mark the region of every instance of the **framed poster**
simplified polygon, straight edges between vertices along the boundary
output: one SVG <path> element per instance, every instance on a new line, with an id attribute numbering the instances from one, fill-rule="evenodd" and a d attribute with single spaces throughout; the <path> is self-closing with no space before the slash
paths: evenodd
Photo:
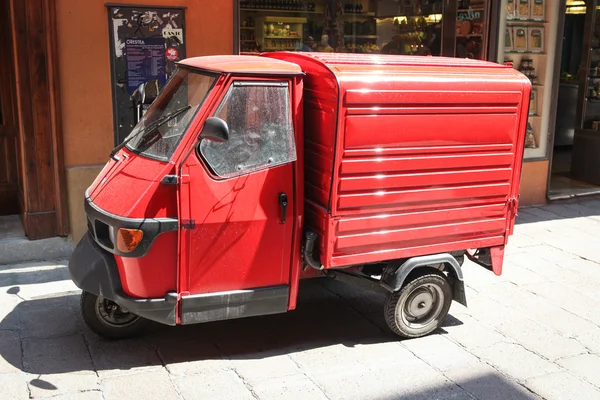
<path id="1" fill-rule="evenodd" d="M 115 145 L 120 143 L 125 139 L 159 93 L 173 73 L 177 62 L 186 57 L 185 44 L 185 8 L 172 7 L 126 6 L 108 4 L 111 74 L 113 102 L 114 137 Z"/>

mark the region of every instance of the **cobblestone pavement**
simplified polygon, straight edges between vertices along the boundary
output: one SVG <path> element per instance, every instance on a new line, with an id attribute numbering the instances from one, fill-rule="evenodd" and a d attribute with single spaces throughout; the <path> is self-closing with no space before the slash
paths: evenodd
<path id="1" fill-rule="evenodd" d="M 383 296 L 333 281 L 317 280 L 302 282 L 298 309 L 287 314 L 176 328 L 155 327 L 139 339 L 116 342 L 103 341 L 84 327 L 79 316 L 79 292 L 69 280 L 65 261 L 0 266 L 0 399 L 50 398 L 57 399 L 341 399 L 600 399 L 600 216 L 600 200 L 589 200 L 576 203 L 521 209 L 516 231 L 508 246 L 502 278 L 470 263 L 464 264 L 469 309 L 454 303 L 442 330 L 422 339 L 400 341 L 386 331 L 382 310 Z"/>

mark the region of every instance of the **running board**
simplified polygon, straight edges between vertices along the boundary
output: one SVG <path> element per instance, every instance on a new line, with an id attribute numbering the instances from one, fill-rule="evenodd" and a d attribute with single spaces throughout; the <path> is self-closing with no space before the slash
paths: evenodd
<path id="1" fill-rule="evenodd" d="M 283 313 L 288 312 L 289 292 L 289 285 L 277 286 L 253 289 L 184 296 L 181 299 L 181 321 L 183 325 L 264 315 Z"/>

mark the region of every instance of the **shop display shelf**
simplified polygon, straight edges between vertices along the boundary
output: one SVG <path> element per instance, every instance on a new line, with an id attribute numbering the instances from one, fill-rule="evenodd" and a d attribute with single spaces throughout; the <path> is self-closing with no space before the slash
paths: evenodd
<path id="1" fill-rule="evenodd" d="M 549 22 L 545 20 L 535 19 L 518 19 L 514 18 L 516 19 L 507 19 L 506 21 L 507 23 L 512 25 L 518 23 L 532 23 L 543 24 Z"/>
<path id="2" fill-rule="evenodd" d="M 364 12 L 362 13 L 345 13 L 344 16 L 345 17 L 355 16 L 360 17 L 374 17 L 376 13 L 372 12 Z"/>
<path id="3" fill-rule="evenodd" d="M 379 37 L 376 35 L 351 35 L 347 34 L 343 36 L 347 38 L 350 37 L 351 37 L 359 39 L 376 39 Z"/>
<path id="4" fill-rule="evenodd" d="M 266 9 L 244 8 L 240 8 L 240 11 L 260 12 L 273 13 L 292 13 L 299 14 L 297 13 L 314 14 L 323 14 L 322 12 L 314 11 L 300 10 L 296 10 L 274 9 Z"/>
<path id="5" fill-rule="evenodd" d="M 267 35 L 269 36 L 264 36 L 265 39 L 279 39 L 296 40 L 301 40 L 301 37 L 297 36 L 279 36 Z"/>
<path id="6" fill-rule="evenodd" d="M 546 52 L 528 51 L 505 51 L 505 54 L 522 54 L 539 55 L 546 55 Z"/>
<path id="7" fill-rule="evenodd" d="M 457 12 L 461 12 L 478 11 L 484 11 L 486 10 L 482 7 L 479 7 L 475 8 L 470 8 L 462 9 L 458 9 Z"/>

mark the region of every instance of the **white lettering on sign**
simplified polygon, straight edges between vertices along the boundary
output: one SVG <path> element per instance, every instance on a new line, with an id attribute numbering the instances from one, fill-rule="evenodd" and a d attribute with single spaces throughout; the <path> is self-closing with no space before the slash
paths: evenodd
<path id="1" fill-rule="evenodd" d="M 470 21 L 477 20 L 481 18 L 481 13 L 482 12 L 478 11 L 469 10 L 465 12 L 459 12 L 456 18 L 460 21 Z"/>
<path id="2" fill-rule="evenodd" d="M 145 44 L 145 42 L 144 40 L 128 39 L 126 40 L 126 44 Z"/>
<path id="3" fill-rule="evenodd" d="M 167 28 L 163 29 L 162 34 L 164 38 L 174 37 L 178 39 L 181 44 L 184 40 L 183 35 L 183 29 L 165 29 Z"/>

